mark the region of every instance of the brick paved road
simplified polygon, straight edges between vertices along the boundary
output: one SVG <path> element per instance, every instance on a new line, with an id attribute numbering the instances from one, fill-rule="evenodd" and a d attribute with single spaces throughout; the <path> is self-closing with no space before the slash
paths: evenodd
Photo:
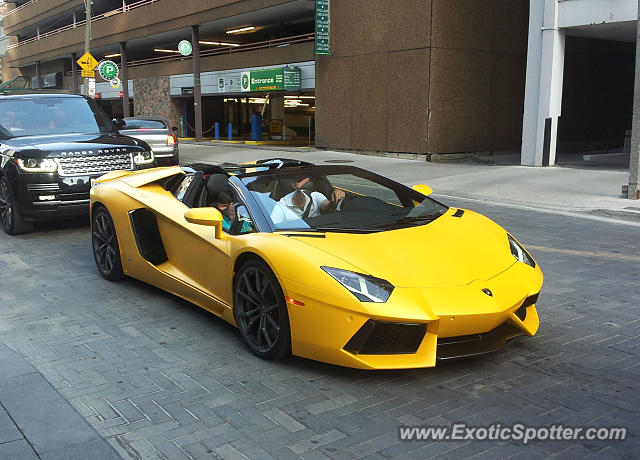
<path id="1" fill-rule="evenodd" d="M 51 226 L 40 232 L 16 238 L 0 237 L 0 339 L 29 360 L 125 458 L 351 458 L 432 457 L 517 458 L 578 457 L 597 458 L 640 457 L 640 319 L 640 239 L 637 228 L 486 205 L 471 206 L 497 220 L 529 246 L 543 268 L 546 281 L 539 305 L 542 325 L 536 338 L 521 340 L 500 353 L 477 360 L 458 362 L 432 369 L 386 372 L 367 372 L 340 368 L 301 359 L 273 363 L 261 361 L 249 353 L 232 327 L 192 305 L 134 280 L 112 284 L 99 277 L 92 260 L 88 228 L 82 223 Z M 504 442 L 398 442 L 398 424 L 448 424 L 459 421 L 470 424 L 509 423 L 585 425 L 624 425 L 632 431 L 630 439 L 619 443 L 587 442 L 538 442 L 525 446 Z"/>

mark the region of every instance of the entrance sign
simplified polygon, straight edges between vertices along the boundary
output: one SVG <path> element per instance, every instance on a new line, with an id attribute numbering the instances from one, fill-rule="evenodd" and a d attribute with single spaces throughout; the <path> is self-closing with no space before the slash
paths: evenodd
<path id="1" fill-rule="evenodd" d="M 259 70 L 246 72 L 242 72 L 241 81 L 241 89 L 243 92 L 254 91 L 265 91 L 282 90 L 284 89 L 283 82 L 283 74 L 282 69 L 269 69 L 265 70 Z"/>
<path id="2" fill-rule="evenodd" d="M 283 90 L 301 90 L 301 68 L 291 65 L 289 65 L 283 69 Z"/>
<path id="3" fill-rule="evenodd" d="M 80 67 L 84 70 L 89 71 L 94 69 L 98 64 L 98 63 L 94 57 L 88 52 L 87 52 L 76 61 Z"/>
<path id="4" fill-rule="evenodd" d="M 102 60 L 98 65 L 98 72 L 102 79 L 109 81 L 114 79 L 118 77 L 119 73 L 119 69 L 117 65 L 113 61 L 107 60 Z"/>
<path id="5" fill-rule="evenodd" d="M 315 52 L 319 55 L 330 55 L 330 0 L 315 0 L 316 12 L 316 23 Z"/>
<path id="6" fill-rule="evenodd" d="M 183 40 L 179 42 L 178 47 L 178 51 L 179 51 L 181 55 L 186 56 L 190 55 L 192 51 L 192 45 L 190 41 L 186 40 Z"/>

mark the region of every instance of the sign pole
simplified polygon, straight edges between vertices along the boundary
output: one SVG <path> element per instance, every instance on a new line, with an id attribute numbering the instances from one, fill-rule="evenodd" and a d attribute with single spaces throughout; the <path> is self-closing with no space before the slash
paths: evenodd
<path id="1" fill-rule="evenodd" d="M 203 134 L 202 131 L 202 106 L 200 72 L 200 58 L 199 35 L 199 25 L 194 25 L 192 28 L 193 64 L 194 86 L 194 102 L 195 132 L 196 142 L 201 142 Z"/>
<path id="2" fill-rule="evenodd" d="M 85 54 L 90 52 L 91 28 L 91 0 L 84 0 L 86 10 L 85 27 Z M 89 96 L 89 78 L 85 76 L 84 83 L 84 95 Z"/>
<path id="3" fill-rule="evenodd" d="M 128 67 L 127 51 L 126 42 L 120 42 L 121 52 L 121 56 L 122 78 L 121 76 L 122 84 L 122 92 L 123 96 L 122 100 L 123 104 L 123 115 L 125 118 L 130 116 L 129 96 L 128 89 Z"/>
<path id="4" fill-rule="evenodd" d="M 629 178 L 627 192 L 627 198 L 636 200 L 640 198 L 640 9 L 638 13 L 638 26 L 636 40 L 635 82 L 632 127 L 632 136 L 630 153 Z M 638 7 L 640 8 L 640 0 L 638 0 Z"/>

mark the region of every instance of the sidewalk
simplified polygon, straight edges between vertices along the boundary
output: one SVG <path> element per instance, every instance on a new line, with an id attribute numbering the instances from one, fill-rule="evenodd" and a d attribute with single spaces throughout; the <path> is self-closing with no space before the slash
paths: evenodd
<path id="1" fill-rule="evenodd" d="M 85 459 L 118 460 L 120 456 L 76 411 L 51 385 L 34 367 L 0 341 L 0 459 L 31 459 L 60 460 Z"/>
<path id="2" fill-rule="evenodd" d="M 569 157 L 568 165 L 540 168 L 519 166 L 517 155 L 481 157 L 473 161 L 454 163 L 436 163 L 322 150 L 294 148 L 272 148 L 240 146 L 215 146 L 205 142 L 200 144 L 190 143 L 181 143 L 181 163 L 201 161 L 218 163 L 223 162 L 238 162 L 277 157 L 294 158 L 320 164 L 350 164 L 374 171 L 408 185 L 425 183 L 434 189 L 434 196 L 443 199 L 454 197 L 565 214 L 615 222 L 624 222 L 640 226 L 640 202 L 623 198 L 621 192 L 622 185 L 628 183 L 628 173 L 620 164 L 592 163 L 579 160 L 577 156 Z"/>

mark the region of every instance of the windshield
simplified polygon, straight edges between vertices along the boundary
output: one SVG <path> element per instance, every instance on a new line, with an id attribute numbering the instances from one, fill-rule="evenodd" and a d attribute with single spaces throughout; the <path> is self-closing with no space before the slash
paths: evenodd
<path id="1" fill-rule="evenodd" d="M 320 173 L 312 172 L 282 173 L 244 176 L 240 178 L 254 196 L 265 214 L 276 230 L 328 231 L 349 232 L 375 232 L 428 224 L 446 212 L 447 207 L 407 187 L 378 175 L 354 168 L 324 174 L 326 168 Z"/>
<path id="2" fill-rule="evenodd" d="M 112 123 L 93 101 L 80 97 L 30 96 L 0 100 L 0 130 L 5 137 L 14 137 L 59 134 L 84 133 L 105 133 L 114 131 Z"/>
<path id="3" fill-rule="evenodd" d="M 125 122 L 125 126 L 123 129 L 127 130 L 128 129 L 165 129 L 167 128 L 164 122 L 157 120 L 132 119 L 131 119 L 127 119 Z"/>

